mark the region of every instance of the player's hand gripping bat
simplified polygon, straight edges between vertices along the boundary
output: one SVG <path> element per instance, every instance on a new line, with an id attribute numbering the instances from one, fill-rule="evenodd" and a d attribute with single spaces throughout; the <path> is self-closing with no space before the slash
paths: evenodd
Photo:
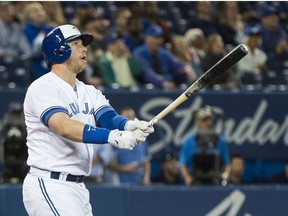
<path id="1" fill-rule="evenodd" d="M 240 44 L 220 60 L 212 67 L 199 78 L 184 92 L 170 104 L 156 116 L 150 121 L 150 124 L 154 125 L 160 120 L 177 107 L 185 101 L 193 94 L 194 94 L 215 80 L 220 77 L 231 67 L 236 63 L 242 59 L 248 52 L 248 50 L 246 46 L 242 44 Z"/>

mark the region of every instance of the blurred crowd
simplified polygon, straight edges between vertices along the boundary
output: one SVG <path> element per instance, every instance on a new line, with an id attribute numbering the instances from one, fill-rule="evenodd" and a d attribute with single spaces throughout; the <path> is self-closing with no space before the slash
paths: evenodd
<path id="1" fill-rule="evenodd" d="M 93 184 L 124 185 L 218 185 L 224 186 L 229 185 L 254 184 L 288 184 L 288 162 L 270 163 L 265 164 L 265 160 L 246 160 L 245 155 L 235 154 L 230 152 L 223 132 L 218 131 L 216 123 L 216 114 L 212 107 L 206 106 L 193 109 L 189 117 L 191 132 L 187 136 L 183 137 L 181 146 L 176 148 L 171 145 L 165 146 L 160 152 L 152 155 L 149 151 L 149 139 L 143 142 L 130 151 L 119 149 L 108 144 L 94 145 L 94 152 L 92 169 L 90 175 L 85 177 L 85 182 Z M 3 136 L 0 140 L 0 183 L 21 183 L 27 172 L 27 167 L 26 162 L 27 158 L 26 135 L 26 129 L 22 107 L 20 103 L 11 103 L 7 112 L 4 118 L 1 134 Z M 126 106 L 118 110 L 119 114 L 123 115 L 132 120 L 137 117 L 133 108 Z"/>
<path id="2" fill-rule="evenodd" d="M 285 10 L 288 9 L 288 2 L 254 2 L 232 1 L 159 2 L 155 1 L 103 2 L 90 1 L 60 2 L 53 1 L 41 2 L 31 2 L 20 1 L 16 2 L 0 2 L 0 85 L 11 87 L 27 87 L 31 82 L 49 71 L 46 65 L 41 52 L 41 43 L 44 36 L 56 26 L 66 23 L 71 23 L 78 27 L 80 31 L 87 32 L 93 35 L 95 39 L 88 51 L 88 66 L 78 78 L 86 83 L 91 84 L 98 88 L 151 88 L 174 89 L 190 85 L 198 78 L 231 50 L 241 43 L 245 44 L 249 50 L 249 54 L 220 78 L 210 85 L 211 88 L 226 89 L 253 87 L 261 88 L 272 85 L 277 86 L 286 86 L 288 82 L 288 47 L 287 42 L 288 18 Z"/>
<path id="3" fill-rule="evenodd" d="M 287 2 L 204 1 L 184 2 L 145 1 L 111 2 L 86 1 L 64 2 L 53 1 L 33 2 L 18 1 L 16 2 L 0 2 L 0 87 L 26 87 L 33 81 L 49 71 L 41 52 L 41 44 L 45 35 L 58 25 L 72 23 L 82 32 L 88 32 L 94 36 L 94 41 L 88 49 L 87 66 L 84 72 L 78 75 L 78 79 L 97 88 L 112 89 L 127 88 L 125 89 L 146 88 L 172 89 L 183 88 L 191 84 L 225 55 L 242 42 L 250 49 L 248 55 L 230 69 L 224 75 L 208 87 L 215 89 L 238 89 L 245 88 L 260 89 L 271 86 L 288 86 L 288 29 Z M 148 152 L 148 143 L 144 143 L 130 152 L 115 149 L 109 145 L 95 145 L 94 164 L 91 175 L 87 180 L 91 182 L 120 184 L 118 183 L 128 183 L 148 185 L 152 183 L 177 184 L 200 184 L 204 183 L 229 184 L 242 184 L 245 165 L 244 158 L 240 155 L 229 155 L 224 137 L 213 132 L 213 112 L 205 107 L 192 113 L 191 119 L 196 131 L 184 140 L 180 150 L 170 150 L 163 152 L 157 172 L 151 171 L 151 156 Z M 266 182 L 288 182 L 288 170 L 286 165 L 284 172 Z M 129 106 L 118 111 L 129 118 L 134 119 L 136 113 Z M 154 176 L 150 176 L 151 173 L 158 173 Z M 217 134 L 217 141 L 213 140 Z"/>

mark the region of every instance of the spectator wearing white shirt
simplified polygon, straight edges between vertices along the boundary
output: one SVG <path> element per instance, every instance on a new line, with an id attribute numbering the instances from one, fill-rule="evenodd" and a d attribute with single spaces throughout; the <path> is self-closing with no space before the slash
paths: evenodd
<path id="1" fill-rule="evenodd" d="M 260 47 L 261 39 L 260 29 L 257 27 L 246 27 L 245 31 L 244 31 L 247 36 L 246 43 L 247 47 L 249 51 L 247 55 L 240 61 L 238 66 L 238 70 L 240 74 L 241 81 L 243 85 L 254 84 L 262 84 L 263 78 L 263 73 L 265 73 L 267 69 L 266 64 L 267 59 L 267 55 L 258 47 Z"/>

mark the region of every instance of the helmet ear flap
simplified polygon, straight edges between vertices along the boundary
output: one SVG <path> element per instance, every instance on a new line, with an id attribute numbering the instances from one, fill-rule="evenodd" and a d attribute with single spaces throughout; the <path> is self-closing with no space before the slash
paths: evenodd
<path id="1" fill-rule="evenodd" d="M 63 62 L 64 62 L 69 59 L 69 58 L 71 54 L 71 48 L 68 44 L 64 44 L 60 46 L 59 49 L 55 49 L 55 51 L 54 52 L 57 57 L 58 61 Z"/>

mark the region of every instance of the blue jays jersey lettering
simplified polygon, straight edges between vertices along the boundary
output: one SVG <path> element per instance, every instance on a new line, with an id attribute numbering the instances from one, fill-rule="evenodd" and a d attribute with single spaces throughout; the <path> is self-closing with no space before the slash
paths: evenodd
<path id="1" fill-rule="evenodd" d="M 70 119 L 73 115 L 76 115 L 81 112 L 83 114 L 87 114 L 94 115 L 95 113 L 95 112 L 94 108 L 89 107 L 89 106 L 88 102 L 85 102 L 84 105 L 84 109 L 82 110 L 81 111 L 77 102 L 74 102 L 70 103 L 68 107 L 66 108 L 68 111 Z"/>

